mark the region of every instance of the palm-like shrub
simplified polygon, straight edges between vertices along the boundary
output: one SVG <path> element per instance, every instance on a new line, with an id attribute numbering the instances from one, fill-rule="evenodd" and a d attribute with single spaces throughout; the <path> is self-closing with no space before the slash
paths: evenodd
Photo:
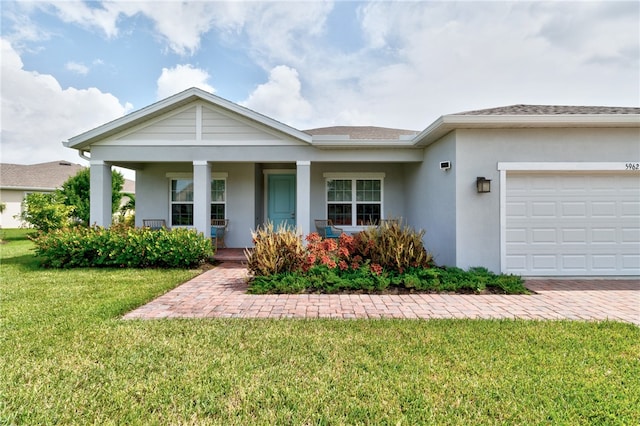
<path id="1" fill-rule="evenodd" d="M 303 266 L 305 255 L 305 249 L 301 236 L 297 234 L 295 227 L 281 225 L 275 231 L 273 223 L 270 222 L 252 232 L 254 247 L 252 250 L 245 250 L 245 255 L 248 262 L 248 270 L 257 276 L 263 276 L 299 270 Z"/>
<path id="2" fill-rule="evenodd" d="M 378 264 L 387 271 L 396 271 L 401 273 L 409 267 L 429 267 L 432 263 L 432 257 L 425 249 L 423 244 L 424 230 L 417 231 L 405 224 L 401 220 L 384 222 L 377 227 L 370 227 L 356 235 L 354 239 L 354 254 L 370 260 L 372 264 Z"/>

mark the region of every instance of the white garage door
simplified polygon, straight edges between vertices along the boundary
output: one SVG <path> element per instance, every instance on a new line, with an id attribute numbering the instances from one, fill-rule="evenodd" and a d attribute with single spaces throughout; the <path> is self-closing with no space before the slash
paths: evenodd
<path id="1" fill-rule="evenodd" d="M 506 189 L 506 266 L 507 272 L 531 276 L 558 275 L 571 275 L 575 276 L 640 275 L 640 175 L 636 173 L 608 173 L 600 172 L 548 173 L 508 173 Z"/>

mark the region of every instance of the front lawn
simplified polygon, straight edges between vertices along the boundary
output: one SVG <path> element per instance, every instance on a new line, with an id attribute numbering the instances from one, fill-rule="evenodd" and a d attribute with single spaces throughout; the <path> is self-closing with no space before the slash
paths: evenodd
<path id="1" fill-rule="evenodd" d="M 199 271 L 114 269 L 43 270 L 38 267 L 31 250 L 33 244 L 6 230 L 1 248 L 0 317 L 1 323 L 0 370 L 0 424 L 469 424 L 637 424 L 640 419 L 640 327 L 614 322 L 525 321 L 521 320 L 186 320 L 122 321 L 119 316 L 195 275 Z"/>

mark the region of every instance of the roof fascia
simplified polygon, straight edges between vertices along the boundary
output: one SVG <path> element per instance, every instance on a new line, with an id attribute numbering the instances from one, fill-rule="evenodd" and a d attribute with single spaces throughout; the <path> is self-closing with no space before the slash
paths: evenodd
<path id="1" fill-rule="evenodd" d="M 161 115 L 169 109 L 185 105 L 199 99 L 226 109 L 290 136 L 311 144 L 311 136 L 303 132 L 251 110 L 197 88 L 191 88 L 143 108 L 76 136 L 62 143 L 66 147 L 80 149 L 85 148 L 97 140 L 105 138 L 151 118 Z"/>
<path id="2" fill-rule="evenodd" d="M 548 128 L 571 127 L 576 128 L 613 127 L 640 128 L 640 115 L 636 114 L 570 114 L 548 115 L 458 115 L 453 114 L 440 117 L 422 132 L 415 137 L 413 141 L 416 146 L 427 146 L 454 130 L 463 129 L 529 128 Z"/>

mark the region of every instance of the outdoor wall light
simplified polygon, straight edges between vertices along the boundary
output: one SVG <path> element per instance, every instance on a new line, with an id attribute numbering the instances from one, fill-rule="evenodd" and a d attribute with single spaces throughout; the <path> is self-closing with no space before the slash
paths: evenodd
<path id="1" fill-rule="evenodd" d="M 489 193 L 491 189 L 491 179 L 487 179 L 484 177 L 477 177 L 476 182 L 477 192 L 480 193 Z"/>

